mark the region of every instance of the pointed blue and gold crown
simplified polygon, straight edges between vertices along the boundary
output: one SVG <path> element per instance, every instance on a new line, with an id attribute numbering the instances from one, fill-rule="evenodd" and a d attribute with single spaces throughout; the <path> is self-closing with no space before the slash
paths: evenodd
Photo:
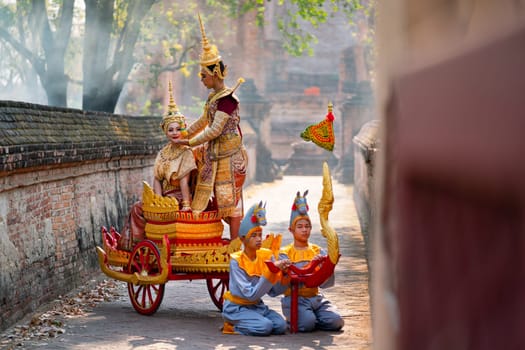
<path id="1" fill-rule="evenodd" d="M 309 208 L 307 203 L 306 196 L 309 193 L 307 189 L 302 196 L 298 190 L 292 206 L 291 211 L 289 228 L 292 229 L 295 227 L 296 222 L 300 219 L 307 219 L 309 222 L 310 220 L 308 213 Z"/>
<path id="2" fill-rule="evenodd" d="M 258 230 L 262 230 L 262 226 L 266 225 L 266 213 L 265 204 L 263 205 L 262 201 L 257 204 L 252 205 L 246 214 L 241 222 L 239 230 L 239 237 L 250 237 L 252 233 Z"/>

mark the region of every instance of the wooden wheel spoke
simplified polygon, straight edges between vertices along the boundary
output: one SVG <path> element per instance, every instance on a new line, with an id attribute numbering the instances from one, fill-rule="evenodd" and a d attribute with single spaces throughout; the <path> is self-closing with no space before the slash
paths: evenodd
<path id="1" fill-rule="evenodd" d="M 140 268 L 138 262 L 139 261 L 133 260 L 132 259 L 131 264 L 132 270 L 130 271 L 140 271 Z"/>
<path id="2" fill-rule="evenodd" d="M 228 278 L 208 278 L 206 281 L 209 294 L 213 302 L 219 310 L 222 310 L 223 301 L 224 301 L 223 295 L 228 289 Z"/>
<path id="3" fill-rule="evenodd" d="M 141 306 L 146 307 L 147 303 L 146 305 L 146 298 L 148 290 L 147 286 L 145 286 L 145 289 L 144 287 L 141 297 L 142 295 L 141 302 Z"/>
<path id="4" fill-rule="evenodd" d="M 148 262 L 149 254 L 149 249 L 147 249 L 147 246 L 140 251 L 139 260 L 140 258 L 140 265 L 142 268 L 143 269 L 147 269 L 149 264 Z"/>
<path id="5" fill-rule="evenodd" d="M 128 283 L 128 292 L 133 306 L 138 313 L 146 315 L 150 315 L 156 312 L 162 301 L 164 294 L 165 284 L 149 284 L 135 285 L 132 283 Z M 162 273 L 160 261 L 161 257 L 158 249 L 152 241 L 146 240 L 139 243 L 133 251 L 128 264 L 128 273 L 137 273 L 140 275 L 151 275 L 151 273 L 158 274 Z"/>

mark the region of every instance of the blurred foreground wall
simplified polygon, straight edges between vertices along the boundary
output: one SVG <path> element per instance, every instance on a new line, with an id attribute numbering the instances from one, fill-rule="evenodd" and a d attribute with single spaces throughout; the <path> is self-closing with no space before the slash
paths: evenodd
<path id="1" fill-rule="evenodd" d="M 522 155 L 525 148 L 525 78 L 525 2 L 508 0 L 492 1 L 380 0 L 378 11 L 378 109 L 381 116 L 381 151 L 378 161 L 376 188 L 378 207 L 374 236 L 374 340 L 374 349 L 520 349 L 525 343 L 525 253 L 525 163 Z"/>

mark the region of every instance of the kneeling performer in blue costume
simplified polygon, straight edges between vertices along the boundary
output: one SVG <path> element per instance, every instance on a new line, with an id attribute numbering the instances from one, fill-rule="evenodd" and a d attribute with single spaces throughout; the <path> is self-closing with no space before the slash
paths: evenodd
<path id="1" fill-rule="evenodd" d="M 286 321 L 280 314 L 267 306 L 261 298 L 267 294 L 273 297 L 281 294 L 287 289 L 286 278 L 281 271 L 272 274 L 265 263 L 266 260 L 273 260 L 273 251 L 261 247 L 262 243 L 262 229 L 261 225 L 265 225 L 267 221 L 259 219 L 261 212 L 265 210 L 261 203 L 251 207 L 241 222 L 239 232 L 244 247 L 242 251 L 231 254 L 229 270 L 229 290 L 225 294 L 222 314 L 224 321 L 223 334 L 237 334 L 259 336 L 267 336 L 271 334 L 285 334 L 287 327 Z M 286 270 L 290 263 L 288 260 L 273 261 L 280 270 Z"/>

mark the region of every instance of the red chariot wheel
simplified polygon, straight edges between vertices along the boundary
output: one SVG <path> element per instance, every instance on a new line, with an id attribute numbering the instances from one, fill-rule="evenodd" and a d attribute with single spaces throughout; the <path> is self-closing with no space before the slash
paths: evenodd
<path id="1" fill-rule="evenodd" d="M 160 254 L 158 249 L 152 241 L 146 240 L 136 245 L 131 255 L 128 265 L 128 273 L 137 273 L 143 276 L 156 276 L 161 274 L 162 270 L 160 260 Z M 155 313 L 161 304 L 164 294 L 165 288 L 165 284 L 138 284 L 128 283 L 128 293 L 134 308 L 137 312 L 143 315 L 151 315 Z"/>
<path id="2" fill-rule="evenodd" d="M 222 308 L 224 299 L 224 293 L 228 290 L 229 282 L 229 278 L 207 278 L 206 281 L 209 294 L 215 306 L 222 312 Z"/>

